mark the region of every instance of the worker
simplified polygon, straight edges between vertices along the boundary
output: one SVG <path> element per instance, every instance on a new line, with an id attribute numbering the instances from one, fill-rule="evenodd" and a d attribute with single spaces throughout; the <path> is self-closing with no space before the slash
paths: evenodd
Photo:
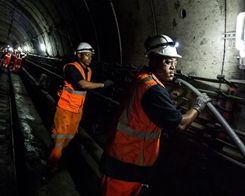
<path id="1" fill-rule="evenodd" d="M 75 52 L 77 59 L 76 61 L 64 65 L 63 72 L 64 70 L 64 85 L 62 90 L 57 104 L 56 111 L 54 119 L 54 127 L 52 131 L 52 137 L 54 140 L 54 146 L 49 157 L 48 161 L 50 169 L 50 172 L 55 172 L 59 167 L 59 161 L 61 157 L 62 153 L 62 149 L 67 146 L 74 137 L 77 132 L 79 124 L 83 114 L 83 107 L 86 96 L 87 90 L 90 90 L 100 88 L 106 88 L 112 85 L 114 83 L 110 80 L 107 80 L 103 83 L 91 82 L 91 76 L 92 72 L 89 66 L 91 62 L 92 58 L 94 54 L 94 50 L 90 44 L 85 42 L 81 42 L 78 46 Z"/>
<path id="2" fill-rule="evenodd" d="M 178 58 L 182 58 L 177 52 L 174 42 L 169 36 L 161 34 L 149 37 L 145 42 L 146 54 L 149 60 L 149 65 L 140 71 L 132 85 L 132 89 L 120 116 L 117 121 L 112 139 L 105 149 L 100 162 L 100 166 L 101 170 L 104 174 L 102 182 L 102 191 L 104 196 L 134 196 L 139 194 L 143 185 L 147 185 L 147 175 L 158 157 L 161 132 L 168 133 L 175 130 L 183 130 L 187 128 L 204 109 L 207 102 L 211 100 L 206 94 L 202 94 L 196 98 L 195 102 L 192 108 L 183 114 L 175 107 L 165 86 L 167 82 L 173 80 Z"/>
<path id="3" fill-rule="evenodd" d="M 10 66 L 12 57 L 13 55 L 13 50 L 10 46 L 8 49 L 7 47 L 7 51 L 3 56 L 2 65 L 2 69 L 3 71 L 7 71 L 9 66 Z"/>
<path id="4" fill-rule="evenodd" d="M 16 52 L 14 56 L 13 65 L 12 71 L 14 72 L 18 72 L 20 70 L 22 62 L 22 59 L 21 50 L 16 50 Z"/>

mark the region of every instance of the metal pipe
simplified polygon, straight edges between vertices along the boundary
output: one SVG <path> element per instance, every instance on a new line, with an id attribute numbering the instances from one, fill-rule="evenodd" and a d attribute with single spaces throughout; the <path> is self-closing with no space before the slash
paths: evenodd
<path id="1" fill-rule="evenodd" d="M 182 73 L 181 74 L 181 70 L 177 70 L 177 72 L 175 74 L 176 77 L 192 79 L 197 80 L 205 81 L 215 83 L 221 84 L 220 83 L 229 85 L 230 86 L 235 86 L 235 84 L 243 85 L 245 84 L 245 80 L 233 79 L 226 80 L 225 78 L 215 79 L 204 77 L 190 75 L 186 75 Z M 222 75 L 221 75 L 221 76 L 225 77 Z"/>
<path id="2" fill-rule="evenodd" d="M 93 90 L 90 91 L 90 92 L 95 95 L 100 97 L 108 101 L 110 101 L 110 102 L 115 104 L 116 105 L 120 105 L 120 103 L 114 100 L 107 96 L 102 95 L 102 94 L 97 92 Z"/>
<path id="3" fill-rule="evenodd" d="M 215 116 L 220 123 L 225 129 L 228 134 L 235 143 L 239 149 L 242 155 L 245 157 L 245 147 L 243 143 L 234 131 L 223 117 L 213 105 L 210 101 L 208 104 L 207 102 L 207 106 L 210 110 Z M 181 79 L 176 79 L 176 82 L 180 84 L 182 83 L 183 84 L 192 90 L 198 97 L 202 93 L 193 86 L 189 83 Z"/>
<path id="4" fill-rule="evenodd" d="M 28 53 L 27 57 L 28 59 L 28 56 L 32 56 L 45 59 L 55 60 L 60 62 L 61 61 L 63 60 L 60 58 L 53 57 L 45 56 L 34 54 Z"/>
<path id="5" fill-rule="evenodd" d="M 215 150 L 211 150 L 212 152 L 226 160 L 238 166 L 243 168 L 244 170 L 245 168 L 245 164 L 238 161 L 234 159 L 233 159 L 230 157 L 226 155 Z"/>
<path id="6" fill-rule="evenodd" d="M 55 73 L 45 68 L 44 68 L 36 63 L 27 59 L 26 60 L 26 61 L 37 67 L 42 70 L 48 73 L 53 75 L 54 76 L 55 76 L 60 79 L 63 79 L 63 77 L 58 74 Z"/>

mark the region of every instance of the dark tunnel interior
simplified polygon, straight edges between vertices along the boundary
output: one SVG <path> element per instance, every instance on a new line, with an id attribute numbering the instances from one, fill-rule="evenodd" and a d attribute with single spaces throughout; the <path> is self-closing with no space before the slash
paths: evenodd
<path id="1" fill-rule="evenodd" d="M 142 184 L 141 196 L 169 195 L 214 196 L 220 195 L 229 196 L 243 196 L 245 192 L 245 61 L 245 0 L 224 1 L 172 0 L 38 0 L 0 0 L 0 53 L 1 59 L 0 84 L 0 196 L 6 196 L 54 196 L 58 195 L 77 196 L 101 196 L 101 184 L 103 173 L 99 165 L 100 158 L 110 138 L 110 132 L 118 113 L 123 105 L 123 98 L 127 97 L 128 89 L 141 69 L 148 64 L 144 43 L 147 37 L 158 34 L 170 35 L 179 44 L 178 52 L 183 57 L 178 60 L 175 76 L 175 83 L 165 83 L 170 96 L 179 111 L 183 114 L 191 108 L 197 95 L 191 86 L 210 97 L 212 105 L 204 110 L 186 130 L 172 135 L 162 134 L 159 157 L 153 167 L 148 179 L 149 184 Z M 92 90 L 87 92 L 83 115 L 76 136 L 63 151 L 61 162 L 62 168 L 53 176 L 49 176 L 47 161 L 53 144 L 52 131 L 57 103 L 59 97 L 57 93 L 62 88 L 64 80 L 63 65 L 76 59 L 75 52 L 79 42 L 89 42 L 95 51 L 91 65 L 93 82 L 114 81 L 111 87 Z M 11 48 L 12 52 L 20 51 L 22 59 L 20 67 L 15 71 L 12 59 L 7 69 L 3 69 L 5 51 Z"/>
<path id="2" fill-rule="evenodd" d="M 38 2 L 26 1 L 1 1 L 1 6 L 4 10 L 1 14 L 1 45 L 11 45 L 12 47 L 16 47 L 20 46 L 27 49 L 30 53 L 59 58 L 68 55 L 72 55 L 75 48 L 81 40 L 85 40 L 93 45 L 96 50 L 96 60 L 104 62 L 121 62 L 122 55 L 120 49 L 121 46 L 117 23 L 113 5 L 110 1 L 79 1 L 73 0 L 68 2 L 63 0 L 61 1 L 42 1 Z M 41 42 L 46 45 L 46 50 L 42 51 L 40 47 Z M 103 47 L 107 50 L 102 50 Z"/>

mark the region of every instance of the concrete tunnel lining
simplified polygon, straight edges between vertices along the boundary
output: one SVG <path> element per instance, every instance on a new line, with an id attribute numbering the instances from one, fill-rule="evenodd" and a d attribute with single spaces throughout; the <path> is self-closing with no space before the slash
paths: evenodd
<path id="1" fill-rule="evenodd" d="M 118 49 L 117 31 L 111 32 L 113 28 L 116 29 L 116 27 L 109 28 L 109 27 L 114 19 L 113 13 L 111 9 L 111 2 L 107 1 L 96 2 L 90 1 L 75 1 L 73 0 L 69 2 L 65 1 L 40 1 L 36 2 L 30 1 L 11 1 L 0 3 L 1 9 L 6 10 L 6 17 L 1 17 L 1 20 L 6 21 L 4 28 L 7 28 L 6 25 L 11 25 L 10 34 L 21 34 L 18 36 L 8 37 L 8 33 L 2 33 L 2 43 L 19 45 L 23 46 L 27 44 L 33 47 L 30 52 L 46 56 L 61 56 L 74 53 L 73 51 L 77 44 L 82 40 L 86 40 L 92 44 L 97 50 L 97 57 L 99 61 L 101 54 L 100 45 L 106 47 L 105 45 L 109 46 L 110 50 L 115 55 L 106 55 L 114 61 L 113 56 L 120 56 L 113 48 L 117 47 Z M 39 48 L 39 43 L 43 43 L 47 45 L 47 52 L 42 52 Z M 107 43 L 103 40 L 108 40 L 108 37 L 112 38 L 115 37 L 112 43 Z M 20 28 L 25 29 L 20 32 L 13 33 Z M 99 9 L 105 10 L 100 14 L 97 10 Z M 110 22 L 105 26 L 106 21 Z M 95 17 L 97 23 L 95 25 Z M 96 35 L 101 31 L 100 35 Z"/>
<path id="2" fill-rule="evenodd" d="M 143 44 L 144 39 L 149 35 L 159 32 L 169 34 L 179 39 L 183 45 L 180 49 L 184 56 L 182 61 L 183 65 L 199 57 L 206 56 L 211 57 L 207 59 L 219 58 L 220 54 L 212 56 L 204 52 L 208 45 L 212 45 L 221 51 L 223 46 L 215 40 L 222 42 L 222 29 L 218 32 L 209 33 L 209 28 L 213 29 L 215 25 L 210 25 L 212 21 L 222 26 L 224 15 L 224 3 L 207 1 L 205 4 L 206 9 L 202 9 L 204 3 L 182 1 L 184 2 L 160 1 L 156 0 L 149 1 L 124 1 L 116 0 L 112 1 L 102 0 L 98 1 L 90 0 L 53 1 L 45 0 L 36 2 L 32 1 L 11 1 L 0 1 L 1 10 L 7 9 L 8 18 L 3 17 L 2 19 L 9 23 L 10 14 L 13 8 L 18 11 L 18 15 L 13 14 L 14 22 L 18 20 L 24 32 L 21 31 L 21 38 L 13 36 L 11 39 L 3 37 L 8 37 L 6 33 L 1 33 L 3 42 L 6 43 L 7 41 L 24 45 L 27 37 L 29 45 L 33 45 L 32 53 L 43 55 L 56 56 L 63 56 L 72 53 L 77 44 L 82 40 L 90 41 L 97 51 L 97 60 L 130 64 L 141 64 L 145 62 Z M 227 31 L 233 31 L 235 24 L 235 16 L 244 8 L 244 2 L 240 0 L 227 2 L 227 10 L 232 11 L 227 17 Z M 40 42 L 50 43 L 51 46 L 47 53 L 40 52 L 39 45 Z M 204 22 L 208 19 L 208 12 L 217 13 L 209 23 Z M 187 17 L 183 18 L 179 14 L 182 9 L 186 9 Z M 208 61 L 208 64 L 213 64 L 217 67 L 221 60 L 219 59 L 212 62 Z M 196 54 L 187 50 L 195 46 Z M 192 64 L 187 69 L 197 72 Z M 226 60 L 229 68 L 231 66 L 229 60 Z M 18 25 L 15 29 L 20 28 L 18 24 L 13 23 L 14 26 Z M 232 63 L 237 63 L 235 59 L 231 59 Z M 228 51 L 233 56 L 237 53 Z M 204 67 L 201 72 L 197 74 L 205 73 Z M 116 23 L 115 14 L 118 22 L 118 29 Z M 82 26 L 87 24 L 88 30 Z M 205 40 L 212 40 L 212 42 L 205 42 Z M 226 50 L 229 50 L 229 42 Z M 236 76 L 233 70 L 232 75 Z M 200 26 L 203 22 L 205 26 Z M 202 59 L 201 64 L 205 63 Z M 185 69 L 180 63 L 181 68 Z M 200 43 L 206 43 L 201 46 Z M 204 18 L 198 17 L 203 15 Z M 195 18 L 199 20 L 195 22 Z M 221 23 L 217 23 L 218 19 Z M 114 7 L 115 15 L 113 13 Z"/>

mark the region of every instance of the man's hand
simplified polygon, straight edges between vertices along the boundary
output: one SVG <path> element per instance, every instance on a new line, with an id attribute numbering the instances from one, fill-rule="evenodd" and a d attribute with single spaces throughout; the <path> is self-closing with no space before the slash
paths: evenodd
<path id="1" fill-rule="evenodd" d="M 105 82 L 104 80 L 104 88 L 106 88 L 114 84 L 114 82 L 110 80 L 106 80 Z"/>
<path id="2" fill-rule="evenodd" d="M 200 113 L 205 109 L 207 103 L 211 101 L 211 100 L 207 94 L 205 93 L 203 93 L 197 97 L 194 103 L 194 104 L 193 108 L 197 110 L 199 114 Z"/>

